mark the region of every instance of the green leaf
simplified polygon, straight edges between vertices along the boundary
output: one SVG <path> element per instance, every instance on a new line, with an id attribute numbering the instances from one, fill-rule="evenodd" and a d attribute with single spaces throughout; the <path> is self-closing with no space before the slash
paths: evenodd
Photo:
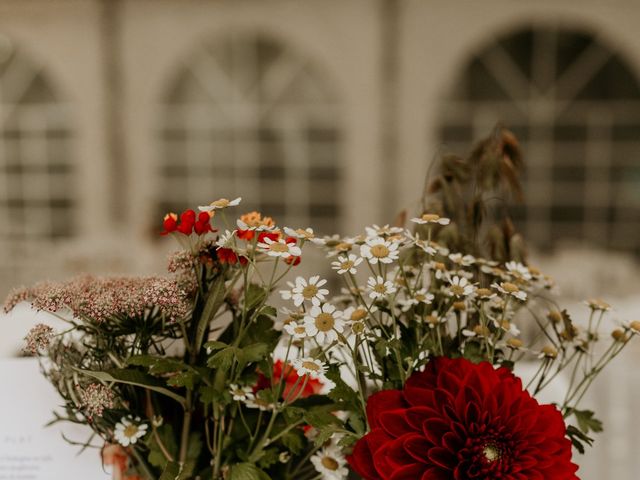
<path id="1" fill-rule="evenodd" d="M 185 387 L 192 390 L 198 377 L 198 373 L 191 371 L 187 371 L 178 373 L 172 376 L 167 380 L 167 384 L 173 387 Z"/>
<path id="2" fill-rule="evenodd" d="M 341 425 L 340 420 L 334 415 L 326 411 L 318 410 L 319 409 L 314 409 L 305 413 L 304 417 L 307 423 L 314 427 L 318 429 L 332 425 Z"/>
<path id="3" fill-rule="evenodd" d="M 232 366 L 235 359 L 237 359 L 239 352 L 241 355 L 241 350 L 236 347 L 231 347 L 231 346 L 219 351 L 211 357 L 209 359 L 207 363 L 208 367 L 217 368 L 224 371 L 229 370 Z"/>
<path id="4" fill-rule="evenodd" d="M 229 480 L 271 480 L 269 476 L 264 472 L 251 463 L 241 463 L 232 466 L 230 470 L 229 476 Z"/>
<path id="5" fill-rule="evenodd" d="M 569 425 L 567 428 L 567 435 L 570 439 L 573 445 L 580 454 L 585 454 L 585 448 L 584 444 L 592 446 L 594 439 L 585 434 L 573 425 Z"/>
<path id="6" fill-rule="evenodd" d="M 208 297 L 197 325 L 196 336 L 194 344 L 196 351 L 199 351 L 202 345 L 204 338 L 204 336 L 208 326 L 215 316 L 220 307 L 223 305 L 226 293 L 224 276 L 220 276 L 211 287 L 208 293 Z"/>
<path id="7" fill-rule="evenodd" d="M 266 469 L 278 462 L 279 453 L 277 448 L 267 448 L 264 452 L 258 463 L 261 468 Z"/>
<path id="8" fill-rule="evenodd" d="M 99 371 L 92 371 L 80 369 L 73 367 L 77 372 L 95 378 L 104 382 L 112 382 L 126 384 L 140 387 L 157 392 L 173 399 L 185 407 L 186 401 L 184 397 L 164 387 L 162 382 L 155 378 L 136 369 L 113 369 L 105 372 Z"/>
<path id="9" fill-rule="evenodd" d="M 251 310 L 258 306 L 259 304 L 263 302 L 267 295 L 267 290 L 259 285 L 252 282 L 248 287 L 245 296 L 245 303 L 247 310 Z"/>
<path id="10" fill-rule="evenodd" d="M 597 433 L 603 431 L 603 425 L 601 421 L 594 417 L 595 413 L 589 410 L 579 410 L 571 409 L 570 411 L 575 417 L 578 423 L 580 430 L 586 434 L 593 432 Z"/>
<path id="11" fill-rule="evenodd" d="M 249 363 L 257 362 L 265 358 L 268 352 L 268 346 L 263 343 L 256 343 L 242 348 L 243 358 L 244 362 Z"/>
<path id="12" fill-rule="evenodd" d="M 305 447 L 306 441 L 304 434 L 302 430 L 295 429 L 291 430 L 282 436 L 281 440 L 283 444 L 293 455 L 297 455 L 301 453 Z"/>
<path id="13" fill-rule="evenodd" d="M 211 353 L 215 351 L 223 349 L 229 346 L 228 344 L 220 341 L 209 341 L 204 344 L 204 347 L 208 349 Z"/>
<path id="14" fill-rule="evenodd" d="M 163 471 L 159 479 L 160 480 L 180 480 L 182 477 L 182 468 L 179 463 L 174 461 L 175 462 L 168 462 Z"/>
<path id="15" fill-rule="evenodd" d="M 151 465 L 159 468 L 164 469 L 167 464 L 167 460 L 156 439 L 155 435 L 151 435 L 146 443 L 150 451 L 148 456 L 148 460 Z M 157 429 L 158 436 L 166 449 L 175 458 L 177 455 L 178 449 L 172 426 L 169 424 L 165 424 Z"/>

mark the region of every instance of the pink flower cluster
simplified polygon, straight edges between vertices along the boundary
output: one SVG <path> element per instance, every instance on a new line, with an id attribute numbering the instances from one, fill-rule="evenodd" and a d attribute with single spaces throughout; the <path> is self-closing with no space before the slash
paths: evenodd
<path id="1" fill-rule="evenodd" d="M 37 355 L 41 351 L 46 349 L 49 345 L 54 335 L 52 327 L 44 324 L 38 324 L 30 330 L 25 338 L 25 351 L 33 355 Z"/>
<path id="2" fill-rule="evenodd" d="M 126 317 L 140 317 L 152 309 L 156 309 L 170 320 L 174 321 L 185 317 L 190 311 L 189 293 L 184 287 L 185 283 L 174 277 L 103 277 L 83 276 L 64 282 L 46 282 L 38 284 L 29 289 L 23 289 L 12 292 L 7 299 L 4 306 L 5 312 L 9 312 L 20 301 L 30 300 L 33 308 L 50 312 L 70 310 L 76 318 L 80 318 L 99 323 L 109 318 Z"/>
<path id="3" fill-rule="evenodd" d="M 77 385 L 78 392 L 82 406 L 86 411 L 87 417 L 91 419 L 96 416 L 101 417 L 105 409 L 110 409 L 114 407 L 114 393 L 107 387 L 101 384 L 93 383 L 84 389 Z"/>

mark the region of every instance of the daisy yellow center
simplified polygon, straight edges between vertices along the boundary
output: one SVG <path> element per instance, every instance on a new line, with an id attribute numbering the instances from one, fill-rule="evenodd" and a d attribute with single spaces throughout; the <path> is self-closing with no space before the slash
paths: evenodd
<path id="1" fill-rule="evenodd" d="M 464 293 L 464 289 L 462 286 L 456 285 L 452 285 L 450 288 L 451 292 L 456 295 L 463 295 Z"/>
<path id="2" fill-rule="evenodd" d="M 318 372 L 320 371 L 320 367 L 314 362 L 309 361 L 305 361 L 303 362 L 302 363 L 302 367 L 308 370 L 315 371 L 313 372 Z"/>
<path id="3" fill-rule="evenodd" d="M 298 326 L 294 328 L 294 332 L 297 334 L 302 334 L 306 332 L 305 327 L 301 326 Z"/>
<path id="4" fill-rule="evenodd" d="M 133 438 L 138 432 L 138 427 L 135 425 L 128 425 L 124 430 L 123 432 L 126 438 Z"/>
<path id="5" fill-rule="evenodd" d="M 440 216 L 436 214 L 423 214 L 422 216 L 422 220 L 429 222 L 433 222 L 439 220 L 440 218 Z"/>
<path id="6" fill-rule="evenodd" d="M 278 253 L 288 252 L 289 249 L 287 244 L 277 242 L 279 243 L 275 243 L 271 244 L 270 249 L 271 250 Z"/>
<path id="7" fill-rule="evenodd" d="M 340 242 L 342 243 L 338 243 L 335 247 L 336 250 L 341 251 L 348 251 L 351 249 L 352 245 L 352 244 L 345 242 Z"/>
<path id="8" fill-rule="evenodd" d="M 322 465 L 329 470 L 334 471 L 338 470 L 339 466 L 339 464 L 334 458 L 328 457 L 323 457 L 321 461 Z"/>
<path id="9" fill-rule="evenodd" d="M 318 292 L 318 290 L 317 286 L 313 285 L 308 285 L 302 290 L 302 294 L 305 299 L 310 299 L 314 297 Z"/>
<path id="10" fill-rule="evenodd" d="M 366 310 L 362 309 L 357 309 L 352 312 L 352 313 L 350 317 L 350 320 L 357 321 L 361 320 L 365 318 L 367 314 Z M 639 324 L 639 330 L 640 328 L 640 322 L 638 322 Z"/>
<path id="11" fill-rule="evenodd" d="M 245 393 L 242 389 L 238 388 L 233 391 L 233 394 L 239 396 L 243 396 Z"/>
<path id="12" fill-rule="evenodd" d="M 354 262 L 349 260 L 348 261 L 342 262 L 341 265 L 341 269 L 344 270 L 349 270 L 354 266 Z"/>
<path id="13" fill-rule="evenodd" d="M 426 296 L 423 294 L 416 294 L 415 297 L 416 300 L 420 302 L 424 302 L 426 300 Z"/>
<path id="14" fill-rule="evenodd" d="M 388 256 L 390 252 L 388 248 L 384 245 L 380 244 L 378 244 L 371 247 L 371 253 L 374 257 L 379 258 L 384 258 Z"/>
<path id="15" fill-rule="evenodd" d="M 483 453 L 485 457 L 488 462 L 492 463 L 500 459 L 501 455 L 500 449 L 494 444 L 487 444 L 483 449 Z"/>
<path id="16" fill-rule="evenodd" d="M 427 322 L 433 325 L 439 324 L 438 323 L 438 318 L 434 315 L 428 315 L 430 316 L 426 317 Z"/>
<path id="17" fill-rule="evenodd" d="M 509 282 L 505 282 L 502 286 L 505 291 L 509 293 L 514 293 L 519 291 L 519 288 L 514 284 Z"/>
<path id="18" fill-rule="evenodd" d="M 313 235 L 309 232 L 305 230 L 301 229 L 298 229 L 294 231 L 300 236 L 307 238 L 311 238 Z"/>
<path id="19" fill-rule="evenodd" d="M 315 324 L 318 330 L 324 332 L 330 331 L 333 327 L 335 323 L 334 317 L 329 313 L 323 312 L 316 316 L 315 320 Z"/>
<path id="20" fill-rule="evenodd" d="M 386 292 L 386 288 L 384 284 L 377 284 L 376 286 L 375 284 L 374 291 L 381 294 L 387 293 Z"/>
<path id="21" fill-rule="evenodd" d="M 222 198 L 213 202 L 212 202 L 211 206 L 222 208 L 228 206 L 230 202 L 229 200 L 225 198 Z"/>

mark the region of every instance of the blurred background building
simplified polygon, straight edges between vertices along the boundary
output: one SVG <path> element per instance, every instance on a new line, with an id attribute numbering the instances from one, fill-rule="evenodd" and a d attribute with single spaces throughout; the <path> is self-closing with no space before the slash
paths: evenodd
<path id="1" fill-rule="evenodd" d="M 640 3 L 636 1 L 564 0 L 513 1 L 375 0 L 0 0 L 0 296 L 12 286 L 45 277 L 65 277 L 80 271 L 141 272 L 161 270 L 166 242 L 157 242 L 162 214 L 224 197 L 244 196 L 244 207 L 259 209 L 289 224 L 314 227 L 320 233 L 354 233 L 366 224 L 391 222 L 401 208 L 416 208 L 430 164 L 441 152 L 466 152 L 473 140 L 486 136 L 499 123 L 516 132 L 526 154 L 526 204 L 515 216 L 535 253 L 536 263 L 555 276 L 567 299 L 599 295 L 620 304 L 619 318 L 640 317 L 637 265 L 640 241 Z M 640 460 L 631 454 L 640 437 L 640 421 L 633 419 L 632 400 L 640 391 L 640 376 L 622 364 L 634 365 L 640 354 L 636 349 L 601 382 L 591 403 L 605 409 L 609 430 L 584 463 L 583 479 L 636 479 Z"/>

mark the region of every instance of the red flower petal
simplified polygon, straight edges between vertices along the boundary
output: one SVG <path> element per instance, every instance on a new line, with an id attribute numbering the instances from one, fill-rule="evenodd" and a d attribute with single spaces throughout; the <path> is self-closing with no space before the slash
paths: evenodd
<path id="1" fill-rule="evenodd" d="M 530 480 L 577 480 L 577 466 L 571 462 L 571 442 L 566 436 L 566 427 L 559 411 L 552 405 L 540 405 L 522 387 L 521 381 L 505 368 L 496 369 L 486 361 L 476 365 L 464 359 L 439 358 L 430 362 L 424 372 L 417 373 L 408 379 L 403 390 L 384 391 L 370 396 L 367 406 L 368 419 L 372 431 L 357 442 L 348 460 L 353 469 L 367 480 Z"/>

